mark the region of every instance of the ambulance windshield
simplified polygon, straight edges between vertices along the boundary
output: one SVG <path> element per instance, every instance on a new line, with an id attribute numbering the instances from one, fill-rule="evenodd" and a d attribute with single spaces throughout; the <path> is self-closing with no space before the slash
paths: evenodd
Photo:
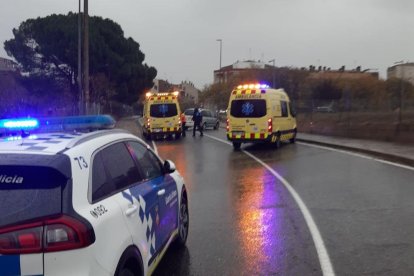
<path id="1" fill-rule="evenodd" d="M 170 104 L 154 104 L 150 106 L 150 116 L 152 117 L 161 118 L 166 117 L 170 117 L 178 115 L 177 109 L 177 105 L 172 103 L 168 103 Z"/>
<path id="2" fill-rule="evenodd" d="M 266 115 L 266 101 L 263 99 L 250 99 L 248 100 L 236 100 L 232 101 L 230 111 L 231 116 L 239 118 L 257 118 L 262 117 Z"/>

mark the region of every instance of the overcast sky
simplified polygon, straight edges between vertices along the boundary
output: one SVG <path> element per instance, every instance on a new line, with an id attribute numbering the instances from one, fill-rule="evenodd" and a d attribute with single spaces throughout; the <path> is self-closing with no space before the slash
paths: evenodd
<path id="1" fill-rule="evenodd" d="M 127 37 L 131 37 L 141 45 L 141 50 L 146 54 L 146 63 L 157 68 L 159 77 L 177 83 L 183 80 L 192 81 L 200 88 L 213 81 L 213 71 L 219 67 L 219 38 L 223 40 L 222 66 L 229 65 L 239 60 L 254 59 L 267 61 L 275 58 L 277 66 L 297 66 L 321 65 L 336 68 L 345 65 L 349 69 L 361 65 L 363 69 L 376 67 L 384 78 L 387 67 L 398 61 L 414 61 L 414 0 L 409 0 L 89 0 L 90 14 L 110 18 L 120 24 Z M 29 18 L 41 17 L 54 13 L 65 13 L 78 10 L 78 0 L 0 0 L 0 56 L 7 56 L 2 46 L 5 40 L 12 38 L 12 29 L 18 27 L 21 22 Z"/>

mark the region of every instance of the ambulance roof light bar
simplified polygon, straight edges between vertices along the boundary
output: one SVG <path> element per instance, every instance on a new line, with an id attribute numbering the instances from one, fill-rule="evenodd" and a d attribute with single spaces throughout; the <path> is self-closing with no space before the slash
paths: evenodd
<path id="1" fill-rule="evenodd" d="M 254 83 L 256 84 L 252 83 L 250 84 L 246 84 L 237 86 L 237 89 L 266 89 L 270 88 L 270 86 L 266 84 Z"/>
<path id="2" fill-rule="evenodd" d="M 154 96 L 179 96 L 179 91 L 176 91 L 172 92 L 163 92 L 159 93 L 155 92 L 154 93 L 152 92 L 148 92 L 145 94 L 147 98 Z"/>

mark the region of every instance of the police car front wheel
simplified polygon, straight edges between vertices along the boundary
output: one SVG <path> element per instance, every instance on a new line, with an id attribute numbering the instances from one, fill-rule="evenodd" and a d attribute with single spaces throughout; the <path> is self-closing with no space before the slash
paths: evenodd
<path id="1" fill-rule="evenodd" d="M 120 273 L 119 276 L 135 276 L 135 275 L 131 270 L 127 269 L 123 269 Z"/>
<path id="2" fill-rule="evenodd" d="M 178 238 L 177 236 L 176 244 L 180 247 L 184 246 L 186 242 L 188 236 L 189 224 L 189 220 L 188 205 L 187 201 L 185 197 L 184 196 L 180 205 L 179 219 Z"/>

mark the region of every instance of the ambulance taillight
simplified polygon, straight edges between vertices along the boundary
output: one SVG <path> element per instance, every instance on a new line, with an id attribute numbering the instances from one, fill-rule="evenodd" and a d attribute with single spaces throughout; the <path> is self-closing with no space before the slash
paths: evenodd
<path id="1" fill-rule="evenodd" d="M 268 132 L 271 133 L 272 133 L 273 128 L 272 130 L 273 127 L 272 126 L 272 120 L 270 117 L 268 120 Z"/>

